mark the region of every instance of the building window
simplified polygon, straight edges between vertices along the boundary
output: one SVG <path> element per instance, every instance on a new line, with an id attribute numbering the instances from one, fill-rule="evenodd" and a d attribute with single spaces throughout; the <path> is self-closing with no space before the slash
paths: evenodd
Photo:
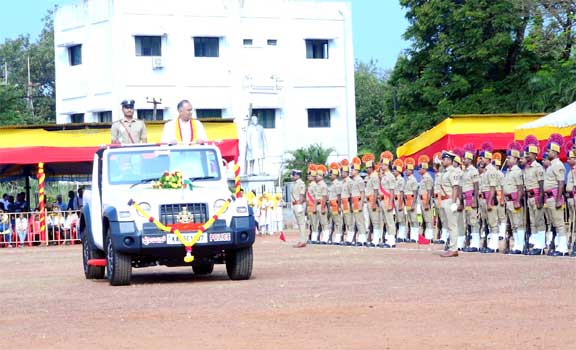
<path id="1" fill-rule="evenodd" d="M 330 128 L 330 109 L 308 109 L 308 128 Z"/>
<path id="2" fill-rule="evenodd" d="M 71 123 L 84 123 L 84 114 L 82 113 L 78 113 L 76 114 L 72 114 L 70 117 Z"/>
<path id="3" fill-rule="evenodd" d="M 275 117 L 276 110 L 274 109 L 253 109 L 252 114 L 257 116 L 258 118 L 258 123 L 264 127 L 262 128 L 269 129 L 274 129 L 275 127 L 275 122 L 276 118 Z"/>
<path id="4" fill-rule="evenodd" d="M 194 47 L 195 57 L 219 57 L 219 37 L 194 37 Z"/>
<path id="5" fill-rule="evenodd" d="M 163 114 L 164 110 L 162 109 L 157 109 L 156 112 L 156 116 L 154 119 L 154 110 L 152 109 L 138 109 L 137 111 L 137 115 L 138 119 L 143 120 L 151 121 L 158 120 L 163 120 Z"/>
<path id="6" fill-rule="evenodd" d="M 112 112 L 110 111 L 103 111 L 97 113 L 98 122 L 103 123 L 111 123 L 112 121 Z"/>
<path id="7" fill-rule="evenodd" d="M 277 46 L 277 40 L 275 39 L 268 39 L 267 41 L 267 45 L 270 46 Z"/>
<path id="8" fill-rule="evenodd" d="M 306 55 L 307 59 L 329 59 L 329 40 L 310 39 L 306 39 Z"/>
<path id="9" fill-rule="evenodd" d="M 243 45 L 246 46 L 252 46 L 253 44 L 253 39 L 243 39 Z"/>
<path id="10" fill-rule="evenodd" d="M 161 36 L 135 36 L 136 56 L 161 56 Z"/>
<path id="11" fill-rule="evenodd" d="M 196 109 L 196 114 L 198 119 L 215 118 L 222 118 L 222 109 Z"/>
<path id="12" fill-rule="evenodd" d="M 82 63 L 82 45 L 73 45 L 75 46 L 68 47 L 69 61 L 71 66 L 81 65 Z"/>

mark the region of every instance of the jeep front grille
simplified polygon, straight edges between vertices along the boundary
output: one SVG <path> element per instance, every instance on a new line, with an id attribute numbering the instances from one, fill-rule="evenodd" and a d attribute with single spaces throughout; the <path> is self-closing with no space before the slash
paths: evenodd
<path id="1" fill-rule="evenodd" d="M 202 224 L 208 221 L 208 214 L 207 205 L 204 203 L 188 203 L 186 204 L 165 204 L 160 206 L 160 222 L 166 225 L 176 224 L 180 222 L 187 221 L 190 223 L 195 223 Z M 179 220 L 179 216 L 183 219 L 185 220 Z"/>

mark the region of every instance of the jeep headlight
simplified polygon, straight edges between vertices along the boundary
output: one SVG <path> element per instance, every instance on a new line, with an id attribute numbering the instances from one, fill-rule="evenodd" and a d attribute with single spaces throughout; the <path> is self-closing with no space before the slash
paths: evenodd
<path id="1" fill-rule="evenodd" d="M 226 201 L 223 199 L 219 199 L 214 202 L 214 211 L 217 212 L 225 205 Z M 223 211 L 226 212 L 226 211 L 227 210 Z"/>
<path id="2" fill-rule="evenodd" d="M 138 203 L 138 205 L 142 210 L 150 215 L 151 207 L 151 205 L 147 202 L 140 202 L 142 203 Z M 138 215 L 142 217 L 145 217 L 141 215 L 140 212 L 137 211 Z"/>

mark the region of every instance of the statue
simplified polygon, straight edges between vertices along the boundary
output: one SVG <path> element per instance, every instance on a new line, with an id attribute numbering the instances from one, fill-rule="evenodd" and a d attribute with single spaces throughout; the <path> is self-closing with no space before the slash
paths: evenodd
<path id="1" fill-rule="evenodd" d="M 266 151 L 266 140 L 263 127 L 258 124 L 258 116 L 253 115 L 247 128 L 246 133 L 246 159 L 248 163 L 248 168 L 247 175 L 264 175 L 263 165 Z M 257 173 L 254 172 L 254 168 L 255 162 L 257 167 Z"/>

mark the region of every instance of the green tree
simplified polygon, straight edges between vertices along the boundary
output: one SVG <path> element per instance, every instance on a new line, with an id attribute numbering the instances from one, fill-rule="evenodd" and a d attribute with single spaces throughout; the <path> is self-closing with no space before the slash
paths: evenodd
<path id="1" fill-rule="evenodd" d="M 319 144 L 313 144 L 306 147 L 304 147 L 288 152 L 291 156 L 291 158 L 287 163 L 285 168 L 286 170 L 285 177 L 288 177 L 289 172 L 294 169 L 301 170 L 304 175 L 307 170 L 308 164 L 322 164 L 326 165 L 327 160 L 331 153 L 336 150 L 333 148 L 325 148 Z"/>

